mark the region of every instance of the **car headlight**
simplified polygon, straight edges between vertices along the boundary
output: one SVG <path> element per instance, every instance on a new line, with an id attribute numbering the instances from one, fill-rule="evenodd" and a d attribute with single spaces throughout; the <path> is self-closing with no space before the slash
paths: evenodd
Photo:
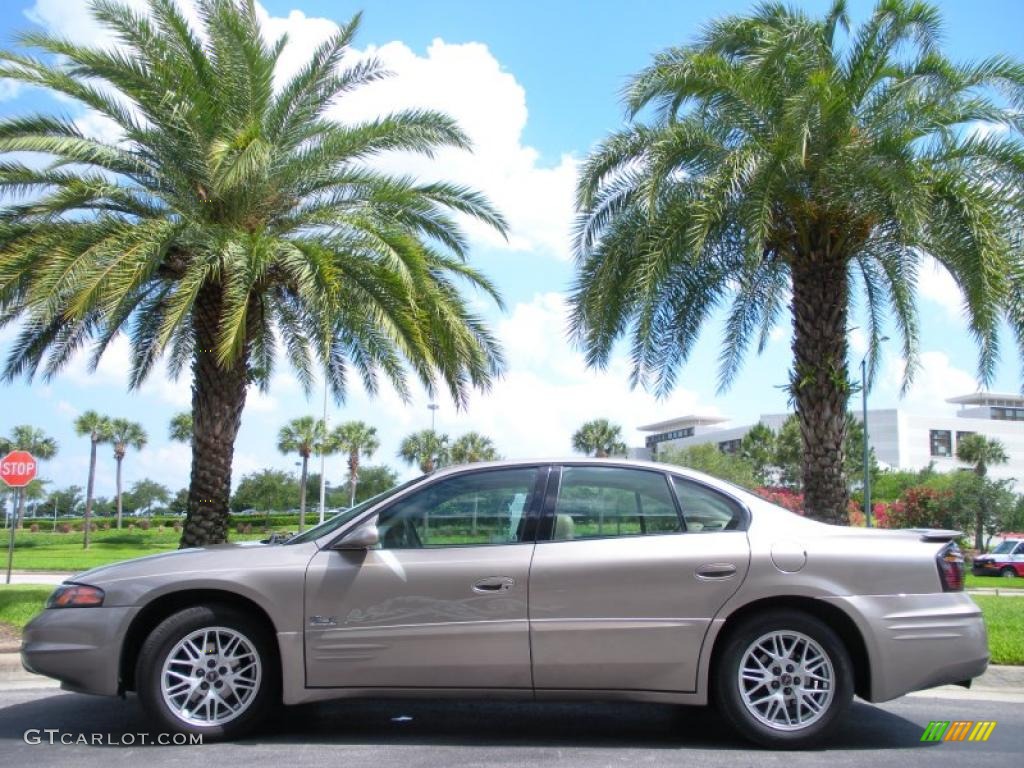
<path id="1" fill-rule="evenodd" d="M 65 584 L 59 586 L 50 596 L 47 601 L 46 608 L 91 607 L 97 607 L 102 606 L 105 595 L 103 590 L 97 587 L 77 584 Z"/>

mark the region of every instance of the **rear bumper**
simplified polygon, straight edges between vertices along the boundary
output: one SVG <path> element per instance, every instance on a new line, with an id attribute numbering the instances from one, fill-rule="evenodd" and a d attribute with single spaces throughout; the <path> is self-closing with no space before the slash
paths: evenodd
<path id="1" fill-rule="evenodd" d="M 22 664 L 27 671 L 60 680 L 63 688 L 79 692 L 102 695 L 115 695 L 119 693 L 119 667 L 121 645 L 125 630 L 137 610 L 133 607 L 66 608 L 45 610 L 30 622 L 24 630 L 21 651 Z"/>
<path id="2" fill-rule="evenodd" d="M 963 592 L 917 595 L 851 596 L 828 599 L 855 619 L 864 638 L 871 668 L 869 700 L 873 702 L 887 701 L 910 692 L 947 684 L 964 683 L 982 674 L 988 666 L 989 655 L 986 630 L 979 607 Z"/>

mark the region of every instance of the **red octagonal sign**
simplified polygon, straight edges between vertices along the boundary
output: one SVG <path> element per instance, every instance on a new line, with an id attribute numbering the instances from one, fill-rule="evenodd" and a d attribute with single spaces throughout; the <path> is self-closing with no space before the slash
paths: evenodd
<path id="1" fill-rule="evenodd" d="M 0 477 L 9 487 L 23 487 L 29 484 L 36 475 L 37 469 L 37 463 L 33 456 L 27 451 L 15 450 L 7 454 L 0 462 Z"/>

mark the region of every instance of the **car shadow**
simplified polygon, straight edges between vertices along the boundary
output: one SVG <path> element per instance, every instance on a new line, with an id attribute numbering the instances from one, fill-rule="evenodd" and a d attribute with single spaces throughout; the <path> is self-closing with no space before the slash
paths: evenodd
<path id="1" fill-rule="evenodd" d="M 312 744 L 331 745 L 481 746 L 538 747 L 748 750 L 752 747 L 733 733 L 713 708 L 634 703 L 549 703 L 455 700 L 344 700 L 281 708 L 258 733 L 238 743 L 268 745 Z M 22 740 L 27 729 L 55 729 L 71 735 L 101 733 L 113 736 L 94 746 L 116 747 L 121 734 L 153 733 L 133 695 L 124 700 L 60 693 L 8 706 L 0 720 L 0 740 Z M 865 703 L 855 702 L 834 735 L 821 750 L 862 750 L 899 749 L 933 746 L 920 741 L 923 726 L 900 716 Z M 132 748 L 143 746 L 137 739 Z"/>

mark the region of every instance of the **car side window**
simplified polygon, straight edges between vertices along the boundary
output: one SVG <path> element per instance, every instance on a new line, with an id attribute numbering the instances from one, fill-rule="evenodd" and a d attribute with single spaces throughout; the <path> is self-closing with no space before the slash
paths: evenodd
<path id="1" fill-rule="evenodd" d="M 536 467 L 474 472 L 440 480 L 392 504 L 379 513 L 377 522 L 382 549 L 414 549 L 453 546 L 511 544 L 522 540 L 525 520 L 538 474 Z"/>
<path id="2" fill-rule="evenodd" d="M 686 526 L 687 532 L 708 532 L 739 529 L 743 522 L 743 512 L 738 504 L 724 495 L 695 482 L 678 477 L 673 477 L 673 483 Z"/>
<path id="3" fill-rule="evenodd" d="M 682 532 L 682 528 L 666 477 L 659 472 L 613 467 L 570 467 L 563 468 L 556 506 L 552 539 L 562 541 L 604 537 L 650 535 Z"/>
<path id="4" fill-rule="evenodd" d="M 1022 544 L 1018 544 L 1016 548 L 1014 553 L 1017 555 L 1024 555 L 1024 543 L 1020 543 Z"/>

